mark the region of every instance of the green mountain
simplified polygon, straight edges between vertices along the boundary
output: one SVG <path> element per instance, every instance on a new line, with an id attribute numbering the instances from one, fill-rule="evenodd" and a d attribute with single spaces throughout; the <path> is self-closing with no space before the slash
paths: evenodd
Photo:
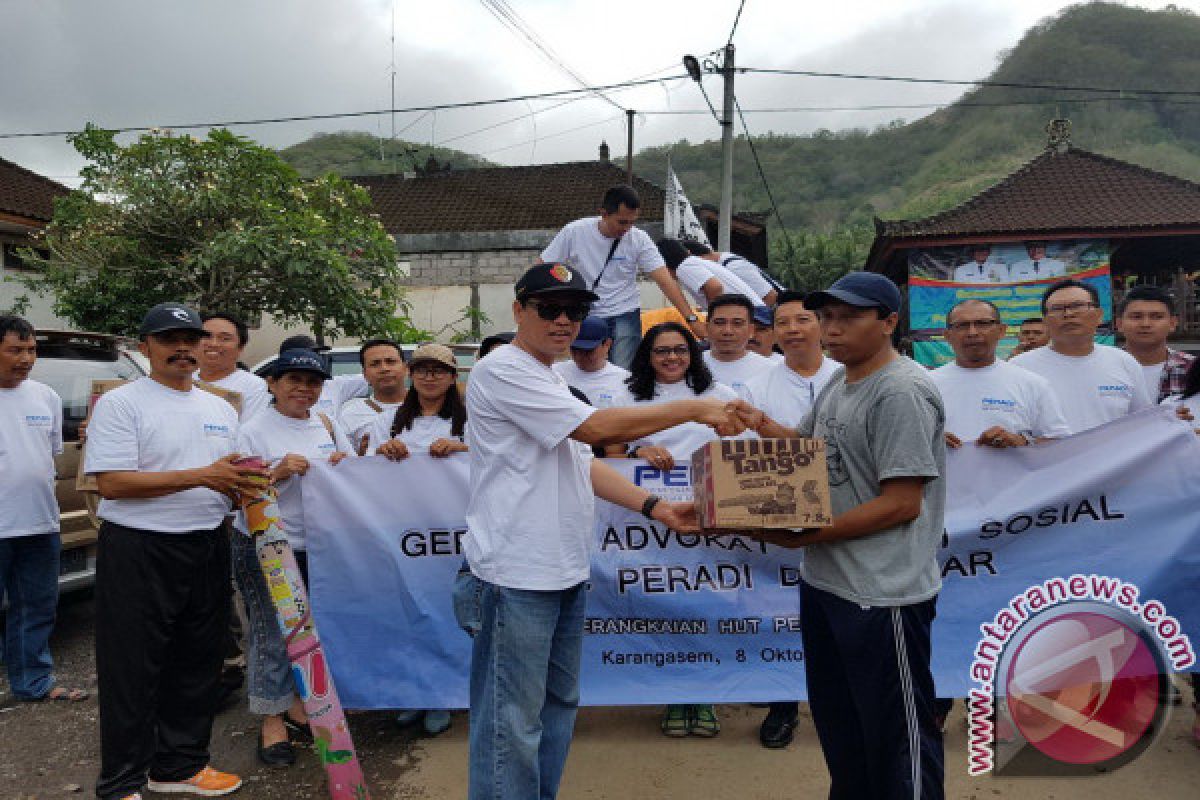
<path id="1" fill-rule="evenodd" d="M 1089 92 L 985 87 L 967 92 L 957 103 L 910 124 L 894 123 L 875 130 L 818 131 L 810 135 L 755 135 L 754 141 L 783 218 L 793 234 L 822 235 L 867 226 L 873 217 L 912 218 L 953 207 L 1035 157 L 1045 144 L 1045 124 L 1054 117 L 1072 120 L 1074 145 L 1190 179 L 1200 180 L 1200 96 L 1119 98 Z M 1149 11 L 1107 3 L 1073 6 L 1029 30 L 988 78 L 992 82 L 1200 91 L 1200 18 L 1186 10 Z M 720 143 L 715 141 L 693 144 L 685 142 L 643 150 L 634 161 L 638 172 L 661 182 L 668 155 L 693 203 L 719 203 Z M 735 145 L 735 208 L 765 210 L 770 206 L 744 138 Z"/>
<path id="2" fill-rule="evenodd" d="M 449 148 L 424 145 L 402 140 L 386 141 L 367 133 L 348 131 L 330 134 L 317 134 L 309 139 L 280 150 L 280 156 L 307 178 L 331 171 L 341 175 L 370 175 L 412 171 L 419 167 L 423 169 L 431 155 L 440 167 L 459 168 L 489 166 L 493 164 L 480 157 Z"/>

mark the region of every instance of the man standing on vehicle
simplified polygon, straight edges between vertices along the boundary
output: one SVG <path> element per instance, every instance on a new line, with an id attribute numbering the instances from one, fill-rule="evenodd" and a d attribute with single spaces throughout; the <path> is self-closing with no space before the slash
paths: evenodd
<path id="1" fill-rule="evenodd" d="M 75 701 L 87 698 L 87 692 L 56 686 L 49 643 L 57 609 L 60 550 L 59 509 L 55 496 L 55 456 L 63 451 L 61 400 L 51 387 L 28 378 L 36 359 L 36 340 L 32 326 L 20 317 L 0 314 L 0 487 L 0 598 L 8 597 L 3 653 L 12 696 L 21 701 L 62 700 Z"/>
<path id="2" fill-rule="evenodd" d="M 646 275 L 654 281 L 667 299 L 683 316 L 696 335 L 703 338 L 705 330 L 649 236 L 634 226 L 639 214 L 640 198 L 631 186 L 615 186 L 604 193 L 599 216 L 579 219 L 563 227 L 541 254 L 540 263 L 560 262 L 582 276 L 589 290 L 598 296 L 592 314 L 604 319 L 614 343 L 610 352 L 610 361 L 628 370 L 641 336 L 640 305 L 637 282 L 638 274 Z"/>
<path id="3" fill-rule="evenodd" d="M 229 612 L 230 550 L 223 526 L 237 491 L 254 491 L 256 472 L 235 465 L 238 418 L 229 403 L 192 385 L 201 343 L 207 334 L 196 311 L 177 303 L 164 303 L 151 308 L 142 322 L 140 349 L 151 364 L 150 375 L 105 393 L 96 404 L 89 430 L 84 472 L 96 475 L 101 501 L 95 604 L 96 653 L 101 727 L 101 770 L 96 789 L 98 798 L 138 798 L 143 787 L 158 792 L 219 796 L 238 790 L 242 780 L 209 767 L 209 747 Z"/>

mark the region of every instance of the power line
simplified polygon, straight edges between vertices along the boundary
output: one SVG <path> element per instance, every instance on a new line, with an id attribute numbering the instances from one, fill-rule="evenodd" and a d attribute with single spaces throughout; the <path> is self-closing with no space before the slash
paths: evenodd
<path id="1" fill-rule="evenodd" d="M 608 117 L 564 130 L 542 135 L 537 140 L 528 140 L 482 152 L 477 155 L 484 156 L 517 148 L 534 143 L 534 142 L 557 137 L 620 120 L 622 115 Z"/>
<path id="2" fill-rule="evenodd" d="M 885 75 L 861 74 L 768 68 L 736 67 L 737 72 L 748 73 L 788 75 L 810 77 L 945 85 L 1068 91 L 1082 91 L 1098 93 L 1123 94 L 1138 94 L 1160 96 L 1200 96 L 1200 91 L 1191 90 L 1181 91 L 1152 89 L 1073 86 L 1058 84 L 1042 84 L 980 80 L 961 80 Z"/>
<path id="3" fill-rule="evenodd" d="M 1153 103 L 1169 105 L 1200 105 L 1200 100 L 1175 100 L 1139 97 L 1079 97 L 1075 98 L 1052 98 L 1040 100 L 988 102 L 948 101 L 941 103 L 861 105 L 855 106 L 825 106 L 773 107 L 744 109 L 744 113 L 751 114 L 841 112 L 855 112 L 889 110 L 921 110 L 953 107 L 1013 107 L 1061 104 L 1132 102 Z M 674 110 L 647 110 L 638 112 L 648 116 L 693 115 L 709 115 L 712 109 L 678 109 Z"/>
<path id="4" fill-rule="evenodd" d="M 740 0 L 739 7 L 729 34 L 727 45 L 732 44 L 733 38 L 739 23 L 746 0 Z"/>
<path id="5" fill-rule="evenodd" d="M 364 111 L 303 115 L 243 120 L 232 120 L 195 123 L 130 126 L 113 128 L 105 126 L 98 126 L 114 133 L 148 131 L 164 128 L 176 130 L 253 125 L 368 117 L 396 113 L 407 113 L 427 111 L 455 110 L 583 94 L 593 94 L 599 91 L 608 91 L 686 79 L 686 73 L 655 78 L 634 80 L 604 85 L 583 87 L 493 99 Z M 57 130 L 32 132 L 0 133 L 0 139 L 66 136 L 77 134 L 80 130 Z"/>
<path id="6" fill-rule="evenodd" d="M 564 62 L 548 43 L 504 0 L 480 0 L 481 3 L 497 20 L 524 39 L 560 70 L 582 87 L 588 87 L 588 81 Z M 626 110 L 614 101 L 596 92 L 596 96 L 623 111 Z"/>
<path id="7" fill-rule="evenodd" d="M 748 129 L 745 118 L 736 96 L 734 102 L 749 148 L 772 209 L 790 248 L 791 240 L 790 233 L 780 213 L 758 154 L 752 137 Z"/>

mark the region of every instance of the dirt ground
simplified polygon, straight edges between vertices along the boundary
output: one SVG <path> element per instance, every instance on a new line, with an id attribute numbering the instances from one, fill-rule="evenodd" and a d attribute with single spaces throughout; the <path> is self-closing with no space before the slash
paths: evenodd
<path id="1" fill-rule="evenodd" d="M 605 798 L 735 798 L 745 800 L 825 796 L 829 785 L 811 723 L 803 720 L 796 741 L 784 751 L 768 751 L 758 746 L 756 734 L 764 710 L 745 706 L 718 707 L 724 729 L 717 739 L 668 739 L 657 732 L 658 709 L 640 707 L 585 709 L 580 716 L 560 798 L 564 800 L 595 800 Z M 1136 762 L 1116 772 L 1087 779 L 1007 780 L 969 777 L 966 772 L 966 733 L 959 708 L 951 718 L 946 739 L 946 797 L 967 800 L 1006 797 L 1057 800 L 1180 800 L 1200 797 L 1200 751 L 1190 743 L 1191 710 L 1177 707 L 1163 736 Z M 0 712 L 0 799 L 9 800 L 91 797 L 99 759 L 95 696 L 82 703 L 5 706 Z M 456 714 L 452 730 L 433 740 L 396 727 L 388 713 L 372 712 L 351 715 L 352 732 L 375 800 L 463 798 L 466 794 L 466 718 Z M 241 774 L 247 784 L 236 797 L 275 800 L 327 797 L 322 773 L 313 754 L 302 749 L 299 764 L 288 770 L 273 770 L 260 766 L 255 759 L 256 722 L 240 704 L 219 716 L 213 739 L 214 765 Z M 60 674 L 65 685 L 95 686 L 91 631 L 92 605 L 86 598 L 64 602 L 53 646 Z M 0 678 L 0 693 L 7 695 L 7 682 Z"/>

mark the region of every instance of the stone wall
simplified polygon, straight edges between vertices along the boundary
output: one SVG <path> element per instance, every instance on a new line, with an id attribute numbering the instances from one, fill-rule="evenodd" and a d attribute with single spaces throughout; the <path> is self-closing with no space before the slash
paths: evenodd
<path id="1" fill-rule="evenodd" d="M 399 261 L 406 266 L 407 277 L 402 281 L 405 287 L 467 286 L 473 283 L 482 284 L 511 284 L 534 263 L 541 251 L 537 249 L 515 250 L 455 251 L 398 254 Z"/>

